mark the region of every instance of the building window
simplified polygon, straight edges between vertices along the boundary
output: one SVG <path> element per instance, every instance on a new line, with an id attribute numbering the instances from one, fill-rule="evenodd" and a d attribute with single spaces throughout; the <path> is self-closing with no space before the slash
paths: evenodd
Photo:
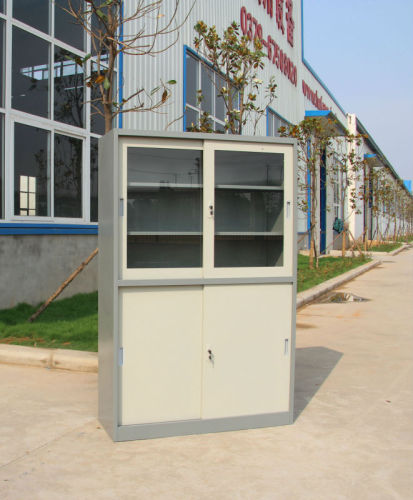
<path id="1" fill-rule="evenodd" d="M 91 95 L 90 99 L 91 105 L 91 132 L 100 135 L 104 135 L 105 131 L 105 123 L 103 115 L 103 107 L 101 101 L 101 94 L 99 89 L 96 85 L 91 88 Z M 92 62 L 92 73 L 91 73 L 94 77 L 98 75 L 98 66 L 96 62 Z M 105 68 L 102 64 L 100 68 Z M 103 71 L 103 69 L 100 70 Z"/>
<path id="2" fill-rule="evenodd" d="M 4 115 L 0 113 L 0 219 L 4 218 L 4 161 Z"/>
<path id="3" fill-rule="evenodd" d="M 20 175 L 20 215 L 29 215 L 36 216 L 36 177 L 28 176 L 24 176 Z"/>
<path id="4" fill-rule="evenodd" d="M 14 217 L 27 218 L 50 217 L 68 219 L 68 224 L 74 219 L 97 222 L 97 177 L 97 146 L 99 136 L 104 134 L 105 126 L 98 89 L 86 87 L 85 75 L 98 72 L 96 56 L 90 37 L 66 10 L 71 5 L 75 11 L 89 6 L 82 0 L 0 0 L 0 218 L 7 219 Z M 91 52 L 93 57 L 83 66 L 75 62 L 86 56 L 86 52 Z M 100 58 L 101 74 L 106 71 L 108 54 Z M 92 21 L 94 31 L 103 27 L 102 23 L 98 17 Z M 6 32 L 11 34 L 12 47 L 6 51 Z M 6 96 L 5 87 L 6 75 L 11 84 L 11 92 Z M 13 190 L 12 199 L 4 195 L 7 185 Z M 10 6 L 12 15 L 5 17 L 6 4 Z M 6 143 L 12 144 L 11 148 L 4 147 Z"/>
<path id="5" fill-rule="evenodd" d="M 12 108 L 43 117 L 49 117 L 49 62 L 50 44 L 44 40 L 16 27 L 13 27 L 12 82 Z"/>
<path id="6" fill-rule="evenodd" d="M 90 143 L 90 220 L 94 222 L 98 222 L 98 139 L 91 136 Z"/>
<path id="7" fill-rule="evenodd" d="M 85 36 L 83 28 L 76 21 L 65 9 L 67 9 L 69 5 L 69 0 L 54 0 L 55 6 L 55 37 L 69 45 L 83 51 L 85 48 Z M 70 0 L 70 4 L 75 11 L 78 11 L 82 5 L 82 0 Z"/>
<path id="8" fill-rule="evenodd" d="M 75 55 L 57 46 L 55 46 L 54 53 L 54 120 L 78 127 L 84 127 L 84 82 L 83 67 L 77 64 L 74 60 Z"/>
<path id="9" fill-rule="evenodd" d="M 13 0 L 13 17 L 29 25 L 30 26 L 46 33 L 50 33 L 49 18 L 50 5 L 48 0 Z"/>
<path id="10" fill-rule="evenodd" d="M 273 136 L 278 137 L 280 136 L 279 129 L 282 127 L 289 127 L 290 123 L 284 119 L 278 114 L 274 111 L 268 107 L 267 114 L 267 136 Z"/>
<path id="11" fill-rule="evenodd" d="M 55 133 L 54 138 L 54 217 L 78 218 L 82 218 L 82 157 L 83 141 L 79 139 Z"/>
<path id="12" fill-rule="evenodd" d="M 211 126 L 214 131 L 221 132 L 225 132 L 226 105 L 223 97 L 219 95 L 221 90 L 225 85 L 224 79 L 217 73 L 213 70 L 203 61 L 188 51 L 186 51 L 185 58 L 186 71 L 185 92 L 185 130 L 188 131 L 193 127 L 198 125 L 201 113 L 208 113 Z M 234 90 L 234 99 L 236 99 L 236 94 Z"/>
<path id="13" fill-rule="evenodd" d="M 15 200 L 14 215 L 25 216 L 49 216 L 69 218 L 81 218 L 83 213 L 82 200 L 83 140 L 19 123 L 15 123 L 14 140 L 14 170 Z M 53 153 L 53 169 L 51 169 L 51 157 Z"/>
<path id="14" fill-rule="evenodd" d="M 341 214 L 340 205 L 340 172 L 336 171 L 332 173 L 333 177 L 332 181 L 333 193 L 333 209 L 334 217 L 336 218 L 340 218 Z"/>
<path id="15" fill-rule="evenodd" d="M 50 133 L 44 130 L 18 123 L 15 124 L 14 147 L 14 182 L 15 200 L 14 215 L 46 216 L 50 215 Z"/>
<path id="16" fill-rule="evenodd" d="M 4 70 L 5 50 L 5 35 L 6 37 L 5 22 L 0 18 L 0 107 L 4 107 L 4 99 L 5 77 Z"/>

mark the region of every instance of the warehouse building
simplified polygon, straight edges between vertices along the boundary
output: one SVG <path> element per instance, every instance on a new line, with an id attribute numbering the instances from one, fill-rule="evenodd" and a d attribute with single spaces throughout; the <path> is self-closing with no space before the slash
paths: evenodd
<path id="1" fill-rule="evenodd" d="M 0 309 L 21 302 L 35 303 L 47 297 L 96 246 L 98 229 L 97 191 L 98 169 L 97 162 L 98 140 L 104 131 L 103 118 L 92 111 L 89 101 L 97 96 L 84 83 L 85 75 L 97 70 L 93 56 L 83 68 L 74 61 L 92 52 L 90 39 L 65 11 L 66 0 L 0 0 L 0 270 L 2 278 L 0 288 Z M 257 124 L 256 135 L 276 137 L 280 126 L 299 123 L 305 116 L 334 117 L 340 128 L 365 135 L 360 152 L 370 163 L 371 169 L 384 169 L 391 183 L 400 183 L 397 174 L 356 115 L 346 113 L 304 58 L 302 39 L 302 0 L 198 0 L 193 7 L 193 0 L 181 0 L 176 20 L 182 22 L 189 15 L 178 31 L 180 36 L 167 51 L 161 51 L 155 58 L 127 55 L 120 58 L 117 73 L 119 99 L 134 92 L 137 85 L 150 90 L 160 81 L 177 80 L 172 95 L 160 113 L 130 113 L 119 116 L 116 126 L 124 129 L 187 132 L 190 123 L 196 123 L 203 111 L 209 111 L 216 132 L 221 132 L 225 124 L 225 113 L 214 83 L 219 80 L 219 74 L 214 74 L 194 46 L 195 23 L 201 19 L 209 26 L 215 24 L 219 34 L 235 20 L 247 36 L 259 35 L 268 57 L 261 76 L 265 82 L 274 76 L 277 84 L 277 98 L 266 111 L 266 116 Z M 355 209 L 347 199 L 344 205 L 339 203 L 342 179 L 326 180 L 326 169 L 320 168 L 320 196 L 317 223 L 317 245 L 321 253 L 334 246 L 334 219 L 346 219 L 355 238 L 365 235 L 372 239 L 386 230 L 390 234 L 397 222 L 384 210 L 374 216 L 371 203 L 363 203 Z M 95 262 L 64 292 L 70 294 L 97 289 Z M 308 245 L 308 216 L 302 212 L 297 223 L 302 248 Z M 175 6 L 175 0 L 165 0 L 162 15 L 169 19 Z M 131 1 L 124 4 L 124 17 L 132 15 L 136 2 Z M 124 36 L 139 31 L 139 25 L 132 23 L 124 27 Z M 160 48 L 168 46 L 176 37 L 175 32 L 159 41 Z M 402 197 L 410 197 L 407 188 L 401 188 Z M 196 98 L 200 90 L 204 97 L 202 103 Z M 244 134 L 251 134 L 253 130 L 247 127 Z"/>

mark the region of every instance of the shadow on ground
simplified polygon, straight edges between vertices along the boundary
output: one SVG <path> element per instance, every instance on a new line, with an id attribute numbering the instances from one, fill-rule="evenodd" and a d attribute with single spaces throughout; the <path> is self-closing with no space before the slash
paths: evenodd
<path id="1" fill-rule="evenodd" d="M 295 386 L 294 409 L 294 421 L 299 417 L 301 413 L 309 403 L 340 360 L 343 354 L 340 352 L 323 347 L 310 347 L 306 348 L 300 348 L 296 349 L 295 371 Z"/>

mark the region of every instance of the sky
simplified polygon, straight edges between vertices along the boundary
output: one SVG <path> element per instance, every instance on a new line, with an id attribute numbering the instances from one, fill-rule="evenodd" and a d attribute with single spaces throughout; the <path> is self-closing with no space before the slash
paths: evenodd
<path id="1" fill-rule="evenodd" d="M 361 122 L 402 179 L 413 179 L 413 0 L 304 0 L 304 54 L 305 58 L 347 113 L 355 113 Z"/>

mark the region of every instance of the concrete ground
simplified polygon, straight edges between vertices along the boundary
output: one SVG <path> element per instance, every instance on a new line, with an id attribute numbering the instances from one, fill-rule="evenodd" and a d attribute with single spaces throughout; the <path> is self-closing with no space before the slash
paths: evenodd
<path id="1" fill-rule="evenodd" d="M 291 426 L 245 431 L 113 444 L 96 419 L 97 394 L 95 374 L 0 365 L 0 499 L 7 499 L 204 499 L 413 499 L 413 249 L 384 260 L 382 265 L 346 284 L 342 289 L 370 299 L 367 303 L 314 304 L 300 310 L 297 320 L 297 340 L 295 422 Z"/>

